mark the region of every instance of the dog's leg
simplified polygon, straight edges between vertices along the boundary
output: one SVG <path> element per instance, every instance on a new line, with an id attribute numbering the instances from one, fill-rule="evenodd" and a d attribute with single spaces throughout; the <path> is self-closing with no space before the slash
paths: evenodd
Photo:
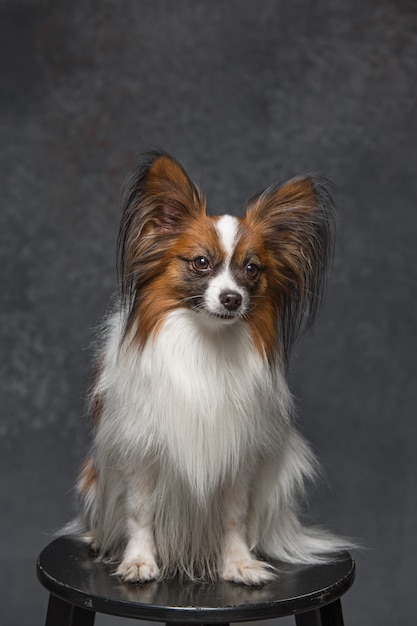
<path id="1" fill-rule="evenodd" d="M 231 489 L 230 493 L 226 494 L 225 501 L 224 536 L 221 577 L 226 580 L 249 585 L 261 585 L 276 578 L 273 567 L 267 563 L 254 558 L 249 549 L 247 541 L 247 525 L 249 492 L 249 480 L 245 478 L 236 482 Z"/>
<path id="2" fill-rule="evenodd" d="M 154 515 L 153 494 L 154 481 L 151 476 L 145 471 L 139 475 L 130 475 L 128 479 L 127 495 L 126 499 L 128 542 L 124 552 L 123 559 L 115 573 L 129 582 L 146 582 L 158 578 L 160 572 L 156 560 L 156 551 L 153 530 L 153 519 Z"/>

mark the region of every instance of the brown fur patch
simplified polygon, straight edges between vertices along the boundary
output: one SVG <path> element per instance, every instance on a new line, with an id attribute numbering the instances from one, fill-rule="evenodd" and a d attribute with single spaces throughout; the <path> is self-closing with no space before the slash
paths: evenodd
<path id="1" fill-rule="evenodd" d="M 95 484 L 97 480 L 97 474 L 95 466 L 93 461 L 91 457 L 88 457 L 83 463 L 81 467 L 78 479 L 78 490 L 81 496 L 85 496 L 91 489 Z"/>
<path id="2" fill-rule="evenodd" d="M 273 259 L 270 252 L 265 245 L 265 241 L 261 229 L 249 224 L 247 219 L 243 218 L 240 223 L 239 236 L 232 259 L 238 266 L 244 268 L 248 262 L 255 262 L 260 268 L 259 274 L 251 287 L 251 280 L 246 286 L 251 296 L 250 310 L 246 317 L 251 329 L 252 337 L 255 347 L 262 358 L 266 357 L 271 364 L 276 356 L 277 345 L 276 340 L 276 325 L 277 311 L 273 293 L 271 289 L 271 282 L 270 277 L 273 270 Z"/>
<path id="3" fill-rule="evenodd" d="M 139 309 L 149 309 L 149 314 L 157 325 L 159 317 L 158 311 L 167 312 L 171 307 L 170 296 L 161 296 L 161 291 L 158 287 L 161 276 L 173 259 L 172 251 L 178 240 L 191 223 L 196 223 L 205 213 L 205 200 L 198 188 L 188 177 L 180 164 L 166 154 L 153 154 L 150 162 L 136 172 L 125 199 L 125 203 L 119 235 L 119 263 L 122 297 L 130 310 L 127 331 L 131 330 Z M 157 292 L 158 302 L 147 308 L 144 301 L 150 297 L 149 290 L 150 284 Z M 149 331 L 151 319 L 144 321 L 145 328 L 139 331 L 143 335 Z"/>
<path id="4" fill-rule="evenodd" d="M 151 335 L 159 331 L 167 315 L 181 305 L 185 307 L 189 306 L 190 289 L 193 279 L 193 273 L 190 267 L 191 262 L 196 256 L 203 255 L 208 256 L 215 267 L 221 265 L 224 260 L 224 253 L 219 243 L 213 218 L 203 216 L 193 221 L 189 229 L 179 235 L 175 242 L 162 256 L 159 262 L 161 271 L 155 279 L 150 282 L 138 301 L 137 316 L 140 321 L 137 332 L 137 337 L 141 345 Z"/>
<path id="5" fill-rule="evenodd" d="M 292 344 L 300 331 L 312 324 L 323 294 L 325 273 L 332 246 L 332 201 L 322 180 L 310 177 L 292 179 L 281 186 L 272 186 L 250 202 L 246 211 L 245 221 L 249 229 L 258 232 L 264 240 L 268 263 L 268 282 L 277 312 L 280 350 L 286 361 Z"/>

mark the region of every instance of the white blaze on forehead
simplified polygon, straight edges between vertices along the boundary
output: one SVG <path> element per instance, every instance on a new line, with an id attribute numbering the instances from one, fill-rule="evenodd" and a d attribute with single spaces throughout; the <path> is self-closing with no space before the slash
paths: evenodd
<path id="1" fill-rule="evenodd" d="M 215 226 L 221 243 L 225 251 L 226 251 L 228 260 L 230 259 L 233 253 L 237 238 L 239 222 L 238 218 L 228 215 L 224 215 L 216 222 Z"/>
<path id="2" fill-rule="evenodd" d="M 218 273 L 209 281 L 204 297 L 205 308 L 210 313 L 219 316 L 225 315 L 225 308 L 221 301 L 221 297 L 222 293 L 237 293 L 241 295 L 242 299 L 242 305 L 239 312 L 242 313 L 246 310 L 246 294 L 242 287 L 238 285 L 230 269 L 230 264 L 238 238 L 239 220 L 235 217 L 228 215 L 224 215 L 217 220 L 215 227 L 218 235 L 219 241 L 225 253 L 225 263 Z M 229 320 L 237 319 L 232 316 Z"/>

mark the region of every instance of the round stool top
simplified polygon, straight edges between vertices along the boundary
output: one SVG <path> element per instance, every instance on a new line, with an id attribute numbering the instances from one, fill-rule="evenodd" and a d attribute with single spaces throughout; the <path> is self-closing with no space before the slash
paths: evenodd
<path id="1" fill-rule="evenodd" d="M 98 612 L 151 621 L 208 623 L 246 621 L 281 617 L 319 608 L 337 599 L 349 589 L 354 579 L 354 563 L 347 551 L 337 554 L 333 562 L 317 565 L 294 565 L 275 563 L 278 569 L 278 579 L 259 587 L 250 587 L 229 582 L 199 583 L 174 579 L 158 581 L 142 584 L 122 583 L 113 573 L 114 565 L 97 562 L 86 544 L 71 537 L 60 537 L 48 545 L 39 556 L 37 570 L 39 580 L 48 591 L 71 604 Z"/>

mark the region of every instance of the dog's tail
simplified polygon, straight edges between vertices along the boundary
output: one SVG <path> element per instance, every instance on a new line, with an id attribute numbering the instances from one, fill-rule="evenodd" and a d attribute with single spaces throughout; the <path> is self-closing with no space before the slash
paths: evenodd
<path id="1" fill-rule="evenodd" d="M 273 459 L 265 466 L 263 474 L 257 483 L 260 487 L 251 512 L 252 518 L 251 548 L 259 554 L 286 562 L 295 563 L 317 563 L 331 560 L 335 553 L 356 548 L 357 544 L 353 541 L 337 536 L 323 528 L 305 526 L 300 520 L 299 504 L 304 494 L 306 481 L 315 479 L 320 472 L 317 462 L 308 444 L 294 428 L 290 427 L 287 433 L 288 437 L 279 459 Z"/>

